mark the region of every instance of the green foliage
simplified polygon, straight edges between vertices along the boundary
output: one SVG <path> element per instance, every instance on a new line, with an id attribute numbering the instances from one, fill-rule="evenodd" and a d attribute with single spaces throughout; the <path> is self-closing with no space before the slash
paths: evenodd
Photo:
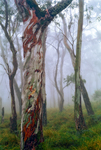
<path id="1" fill-rule="evenodd" d="M 68 87 L 71 83 L 75 83 L 75 74 L 72 73 L 71 75 L 67 75 L 66 79 L 65 77 L 64 80 L 64 81 Z M 86 83 L 86 81 L 87 80 L 83 79 L 83 82 Z"/>
<path id="2" fill-rule="evenodd" d="M 83 109 L 84 115 L 87 125 L 88 129 L 80 132 L 77 132 L 75 128 L 74 117 L 74 107 L 69 105 L 69 106 L 64 108 L 63 112 L 59 113 L 58 109 L 48 109 L 47 115 L 48 117 L 48 124 L 43 129 L 44 138 L 44 142 L 40 144 L 37 148 L 37 150 L 100 150 L 101 148 L 101 104 L 97 105 L 99 104 L 93 102 L 93 107 L 96 115 L 91 116 L 87 116 L 86 110 L 85 110 L 83 105 Z M 9 116 L 6 115 L 6 118 L 4 118 L 4 124 L 0 124 L 0 150 L 19 150 L 20 148 L 20 119 L 21 119 L 18 115 L 18 125 L 19 135 L 11 134 L 9 131 Z"/>
<path id="3" fill-rule="evenodd" d="M 94 94 L 93 93 L 92 98 L 96 101 L 101 99 L 101 90 L 96 90 Z"/>
<path id="4" fill-rule="evenodd" d="M 10 115 L 5 115 L 4 119 L 4 123 L 0 124 L 0 150 L 19 150 L 20 148 L 20 135 L 18 136 L 14 134 L 11 134 L 10 131 L 9 127 L 10 123 L 9 121 Z M 19 116 L 18 118 L 20 118 Z"/>

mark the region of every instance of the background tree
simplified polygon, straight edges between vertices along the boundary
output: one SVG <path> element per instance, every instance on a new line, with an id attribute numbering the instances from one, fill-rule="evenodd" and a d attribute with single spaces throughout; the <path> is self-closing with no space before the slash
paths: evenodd
<path id="1" fill-rule="evenodd" d="M 74 115 L 76 128 L 77 130 L 81 130 L 85 128 L 86 127 L 83 115 L 81 103 L 81 97 L 80 82 L 80 71 L 81 55 L 81 50 L 82 38 L 82 34 L 83 20 L 84 2 L 83 0 L 79 0 L 79 13 L 78 28 L 77 39 L 76 52 L 76 56 L 75 71 L 75 93 L 74 108 Z"/>
<path id="2" fill-rule="evenodd" d="M 70 55 L 73 67 L 75 70 L 75 65 L 76 57 L 74 53 L 74 47 L 73 49 L 74 45 L 74 42 L 73 42 L 70 44 L 69 40 L 68 42 L 69 38 L 65 35 L 67 35 L 67 28 L 65 18 L 63 14 L 60 14 L 61 17 L 63 22 L 64 32 L 64 42 L 65 46 L 67 49 Z M 82 95 L 84 100 L 85 106 L 87 110 L 88 115 L 94 115 L 94 112 L 92 108 L 88 94 L 83 82 L 82 78 L 80 76 L 80 85 L 81 89 L 80 87 Z M 69 30 L 71 33 L 70 29 L 72 24 L 70 23 Z"/>
<path id="3" fill-rule="evenodd" d="M 10 118 L 10 130 L 12 131 L 16 131 L 17 129 L 17 115 L 16 111 L 15 102 L 14 90 L 13 83 L 14 77 L 16 73 L 18 65 L 17 62 L 16 54 L 17 52 L 15 46 L 14 46 L 12 38 L 9 30 L 10 28 L 10 20 L 11 22 L 10 13 L 11 13 L 8 8 L 9 7 L 7 1 L 5 0 L 2 3 L 1 1 L 2 8 L 3 6 L 5 7 L 4 11 L 4 15 L 2 11 L 1 10 L 1 14 L 3 17 L 0 17 L 0 26 L 2 27 L 2 31 L 3 30 L 6 37 L 10 45 L 10 49 L 12 53 L 13 63 L 12 61 L 13 66 L 13 70 L 11 70 L 9 64 L 7 64 L 7 68 L 8 68 L 7 72 L 9 79 L 9 84 L 11 96 L 11 104 L 12 116 Z M 4 22 L 3 16 L 5 19 L 5 20 Z"/>

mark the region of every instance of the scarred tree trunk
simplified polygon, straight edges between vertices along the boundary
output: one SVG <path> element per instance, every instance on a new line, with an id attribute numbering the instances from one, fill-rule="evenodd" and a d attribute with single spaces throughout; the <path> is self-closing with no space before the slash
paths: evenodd
<path id="1" fill-rule="evenodd" d="M 76 128 L 77 130 L 81 130 L 85 128 L 86 126 L 83 115 L 82 110 L 81 101 L 81 97 L 80 82 L 80 70 L 81 54 L 81 48 L 82 38 L 82 34 L 83 18 L 83 14 L 84 2 L 83 0 L 79 0 L 79 13 L 78 28 L 77 40 L 76 51 L 76 56 L 75 71 L 75 94 L 74 109 L 74 116 Z"/>
<path id="2" fill-rule="evenodd" d="M 25 27 L 24 33 L 22 38 L 23 38 L 24 59 L 23 72 L 23 77 L 22 98 L 22 109 L 21 130 L 21 149 L 24 150 L 35 150 L 39 148 L 40 143 L 44 142 L 43 141 L 42 120 L 42 108 L 44 99 L 42 96 L 43 73 L 44 67 L 43 51 L 42 46 L 42 39 L 43 33 L 45 29 L 54 17 L 54 16 L 65 8 L 70 4 L 72 0 L 64 0 L 63 2 L 59 2 L 58 4 L 51 8 L 45 11 L 42 11 L 38 6 L 35 0 L 15 0 L 17 6 L 22 16 Z"/>

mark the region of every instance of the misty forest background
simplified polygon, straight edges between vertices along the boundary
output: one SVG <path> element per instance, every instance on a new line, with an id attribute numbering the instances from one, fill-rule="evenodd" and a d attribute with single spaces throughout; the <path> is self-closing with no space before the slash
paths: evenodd
<path id="1" fill-rule="evenodd" d="M 85 120 L 87 127 L 83 131 L 77 132 L 75 127 L 74 114 L 75 88 L 75 75 L 74 71 L 73 62 L 76 56 L 77 35 L 79 14 L 79 9 L 78 0 L 73 0 L 71 4 L 64 10 L 54 18 L 54 19 L 46 29 L 44 38 L 45 42 L 45 85 L 46 95 L 47 117 L 47 121 L 43 123 L 43 127 L 44 141 L 43 149 L 50 150 L 66 150 L 64 149 L 73 150 L 101 150 L 101 84 L 101 0 L 84 0 L 84 6 L 83 29 L 82 35 L 81 58 L 81 62 L 80 73 L 85 87 L 88 93 L 92 108 L 92 112 L 95 112 L 90 116 L 87 112 L 83 99 L 83 93 L 81 96 L 82 104 L 82 108 Z M 8 0 L 8 1 L 2 0 L 0 3 L 0 97 L 2 101 L 1 103 L 0 112 L 2 107 L 4 107 L 4 121 L 2 121 L 2 116 L 0 116 L 0 150 L 4 150 L 8 149 L 13 150 L 20 150 L 20 131 L 21 109 L 21 96 L 23 73 L 23 61 L 24 63 L 23 52 L 22 37 L 24 29 L 21 17 L 18 12 L 16 7 L 13 1 Z M 12 107 L 11 94 L 9 85 L 10 73 L 15 74 L 13 86 L 14 84 L 14 88 L 15 102 L 17 114 L 17 131 L 14 133 L 11 132 L 10 127 L 10 118 L 12 111 Z M 35 0 L 38 4 L 43 10 L 51 7 L 55 5 L 60 0 Z M 6 29 L 2 25 L 6 26 L 6 22 L 8 27 L 7 32 L 9 36 L 12 40 L 16 51 L 16 55 L 18 67 L 15 73 L 14 68 L 13 60 L 14 56 L 14 51 L 11 51 L 10 41 L 6 33 Z M 6 19 L 8 15 L 8 22 Z M 71 52 L 74 56 L 72 58 Z M 8 9 L 5 9 L 7 5 Z M 61 107 L 63 104 L 63 108 Z"/>

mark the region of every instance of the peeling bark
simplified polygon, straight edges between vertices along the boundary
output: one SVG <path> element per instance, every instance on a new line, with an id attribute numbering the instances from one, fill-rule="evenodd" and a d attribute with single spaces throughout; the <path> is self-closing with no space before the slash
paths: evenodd
<path id="1" fill-rule="evenodd" d="M 38 149 L 38 147 L 43 141 L 42 120 L 42 109 L 44 98 L 43 100 L 42 93 L 43 76 L 44 66 L 44 61 L 42 45 L 42 37 L 45 29 L 52 20 L 53 20 L 54 16 L 65 8 L 70 4 L 72 0 L 64 0 L 63 3 L 58 3 L 61 5 L 56 5 L 56 7 L 53 7 L 48 10 L 42 11 L 38 6 L 35 0 L 23 0 L 25 1 L 19 0 L 15 0 L 17 6 L 20 13 L 21 13 L 23 21 L 25 25 L 25 28 L 24 33 L 22 38 L 23 42 L 24 56 L 23 73 L 23 77 L 22 98 L 22 109 L 21 130 L 21 148 L 22 150 L 26 150 L 28 149 L 32 150 Z"/>

